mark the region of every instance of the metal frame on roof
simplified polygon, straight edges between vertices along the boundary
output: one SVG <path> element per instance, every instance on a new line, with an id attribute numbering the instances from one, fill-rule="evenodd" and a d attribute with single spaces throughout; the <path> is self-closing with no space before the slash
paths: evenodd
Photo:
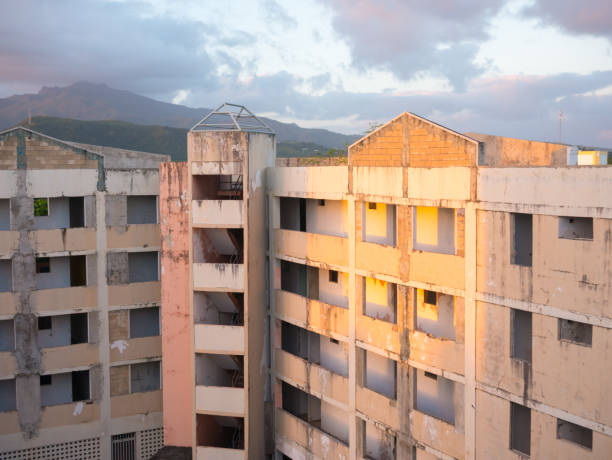
<path id="1" fill-rule="evenodd" d="M 274 134 L 274 131 L 245 107 L 241 105 L 229 103 L 226 102 L 211 112 L 195 125 L 191 129 L 191 131 L 241 131 Z"/>

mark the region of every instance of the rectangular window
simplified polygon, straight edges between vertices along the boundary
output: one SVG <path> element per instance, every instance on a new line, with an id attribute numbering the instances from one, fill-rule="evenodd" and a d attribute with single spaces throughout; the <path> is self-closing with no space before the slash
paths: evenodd
<path id="1" fill-rule="evenodd" d="M 82 401 L 90 399 L 89 376 L 89 370 L 85 370 L 81 371 L 72 371 L 72 401 Z"/>
<path id="2" fill-rule="evenodd" d="M 368 209 L 372 210 L 376 210 L 377 208 L 377 206 L 375 202 L 368 202 Z"/>
<path id="3" fill-rule="evenodd" d="M 131 364 L 130 369 L 131 393 L 154 391 L 160 389 L 160 361 L 152 361 L 138 364 Z"/>
<path id="4" fill-rule="evenodd" d="M 329 282 L 334 283 L 338 283 L 338 272 L 334 270 L 330 270 L 329 273 Z"/>
<path id="5" fill-rule="evenodd" d="M 319 206 L 325 206 L 325 201 L 326 200 L 323 199 L 319 200 Z"/>
<path id="6" fill-rule="evenodd" d="M 159 336 L 159 307 L 150 307 L 146 308 L 129 309 L 130 321 L 130 338 L 136 338 L 154 336 Z"/>
<path id="7" fill-rule="evenodd" d="M 532 313 L 521 310 L 512 309 L 511 313 L 512 327 L 512 339 L 511 348 L 512 350 L 511 357 L 531 363 L 532 353 Z"/>
<path id="8" fill-rule="evenodd" d="M 134 224 L 155 224 L 158 222 L 157 213 L 157 196 L 153 195 L 148 196 L 127 196 L 127 224 L 131 225 Z"/>
<path id="9" fill-rule="evenodd" d="M 576 217 L 558 217 L 558 238 L 569 239 L 593 240 L 593 218 Z"/>
<path id="10" fill-rule="evenodd" d="M 431 305 L 437 305 L 437 294 L 435 291 L 431 291 L 425 290 L 424 293 L 424 303 Z"/>
<path id="11" fill-rule="evenodd" d="M 592 449 L 592 440 L 593 442 L 592 430 L 561 419 L 557 419 L 557 438 L 570 441 L 590 450 Z"/>
<path id="12" fill-rule="evenodd" d="M 448 208 L 426 207 L 418 206 L 413 208 L 413 249 L 417 250 L 447 254 L 455 254 L 455 218 L 456 210 L 452 208 Z"/>
<path id="13" fill-rule="evenodd" d="M 527 456 L 531 455 L 530 454 L 531 415 L 530 409 L 521 405 L 517 404 L 511 402 L 510 441 L 510 448 Z"/>
<path id="14" fill-rule="evenodd" d="M 46 385 L 51 385 L 52 383 L 52 376 L 50 375 L 41 375 L 40 378 L 40 384 L 41 386 Z"/>
<path id="15" fill-rule="evenodd" d="M 50 316 L 45 316 L 43 317 L 38 317 L 38 330 L 48 330 L 52 329 L 52 317 Z"/>
<path id="16" fill-rule="evenodd" d="M 415 409 L 425 414 L 439 419 L 451 424 L 455 424 L 455 408 L 454 404 L 455 392 L 455 382 L 441 376 L 425 371 L 418 369 L 414 369 L 414 384 L 415 400 L 414 398 Z"/>
<path id="17" fill-rule="evenodd" d="M 48 198 L 34 198 L 34 216 L 37 217 L 41 217 L 48 216 L 50 215 L 49 208 L 49 202 Z"/>
<path id="18" fill-rule="evenodd" d="M 586 346 L 591 347 L 592 343 L 592 325 L 564 319 L 558 319 L 559 329 L 559 340 L 563 341 L 567 341 Z"/>
<path id="19" fill-rule="evenodd" d="M 50 273 L 50 258 L 48 257 L 38 257 L 40 258 L 36 258 L 36 272 L 37 274 L 44 273 Z"/>
<path id="20" fill-rule="evenodd" d="M 512 213 L 512 231 L 513 237 L 512 242 L 511 263 L 515 265 L 528 266 L 532 266 L 532 234 L 533 216 L 529 214 Z"/>

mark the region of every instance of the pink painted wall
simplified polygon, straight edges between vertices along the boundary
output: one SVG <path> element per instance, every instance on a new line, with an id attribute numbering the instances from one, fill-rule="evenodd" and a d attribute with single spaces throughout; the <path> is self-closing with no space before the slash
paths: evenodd
<path id="1" fill-rule="evenodd" d="M 165 445 L 191 447 L 193 430 L 192 405 L 192 372 L 193 354 L 191 340 L 191 330 L 192 320 L 190 315 L 189 290 L 189 221 L 187 197 L 188 177 L 187 163 L 183 162 L 161 163 L 159 172 L 160 188 L 159 205 L 162 243 L 161 272 L 161 289 L 163 376 L 163 407 L 164 439 Z"/>

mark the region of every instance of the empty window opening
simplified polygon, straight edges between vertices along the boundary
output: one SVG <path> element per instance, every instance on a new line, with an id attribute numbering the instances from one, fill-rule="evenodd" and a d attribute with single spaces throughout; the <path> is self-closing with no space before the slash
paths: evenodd
<path id="1" fill-rule="evenodd" d="M 593 434 L 592 430 L 561 419 L 557 419 L 557 438 L 566 440 L 572 442 L 590 450 L 592 449 L 593 438 Z"/>
<path id="2" fill-rule="evenodd" d="M 70 228 L 80 228 L 85 227 L 85 216 L 84 201 L 84 197 L 69 197 L 69 224 Z"/>
<path id="3" fill-rule="evenodd" d="M 416 289 L 414 298 L 415 310 L 415 329 L 426 333 L 432 336 L 439 338 L 455 340 L 455 298 L 452 296 L 431 291 Z"/>
<path id="4" fill-rule="evenodd" d="M 160 361 L 151 361 L 149 362 L 139 363 L 130 365 L 130 385 L 131 393 L 154 391 L 160 389 Z"/>
<path id="5" fill-rule="evenodd" d="M 0 260 L 0 292 L 5 292 L 12 291 L 12 260 Z"/>
<path id="6" fill-rule="evenodd" d="M 197 353 L 195 363 L 196 381 L 196 385 L 244 388 L 244 360 L 243 356 L 234 355 L 212 354 Z"/>
<path id="7" fill-rule="evenodd" d="M 244 253 L 244 233 L 243 229 L 222 229 L 218 228 L 208 229 L 199 229 L 193 229 L 193 259 L 194 263 L 240 264 L 243 263 Z"/>
<path id="8" fill-rule="evenodd" d="M 112 460 L 136 460 L 136 437 L 135 433 L 127 433 L 123 434 L 113 435 L 111 439 L 111 448 Z"/>
<path id="9" fill-rule="evenodd" d="M 33 202 L 34 212 L 34 217 L 45 217 L 50 215 L 49 204 L 49 198 L 34 198 Z"/>
<path id="10" fill-rule="evenodd" d="M 0 231 L 10 231 L 10 199 L 0 199 Z"/>
<path id="11" fill-rule="evenodd" d="M 370 460 L 378 460 L 395 459 L 395 437 L 388 432 L 389 431 L 379 429 L 376 425 L 363 421 L 363 438 L 364 442 L 363 449 L 363 457 Z"/>
<path id="12" fill-rule="evenodd" d="M 363 218 L 362 227 L 362 241 L 391 246 L 396 246 L 397 241 L 396 210 L 396 205 L 381 203 L 364 203 L 362 205 L 362 214 Z"/>
<path id="13" fill-rule="evenodd" d="M 279 198 L 280 210 L 280 229 L 298 231 L 306 231 L 306 199 L 296 198 L 281 197 Z"/>
<path id="14" fill-rule="evenodd" d="M 455 383 L 447 378 L 428 372 L 418 369 L 414 369 L 415 381 L 415 391 L 416 395 L 415 402 L 415 409 L 426 414 L 444 421 L 450 424 L 454 424 L 455 410 L 454 401 Z"/>
<path id="15" fill-rule="evenodd" d="M 317 267 L 309 267 L 305 265 L 281 260 L 281 289 L 305 297 L 318 299 L 318 280 L 319 276 Z"/>
<path id="16" fill-rule="evenodd" d="M 196 414 L 196 438 L 197 446 L 224 448 L 225 449 L 244 449 L 244 418 Z"/>
<path id="17" fill-rule="evenodd" d="M 159 281 L 158 252 L 154 252 L 138 252 L 128 253 L 129 282 L 133 283 Z"/>
<path id="18" fill-rule="evenodd" d="M 194 292 L 194 320 L 196 324 L 240 325 L 244 325 L 244 296 L 242 293 L 226 292 Z"/>
<path id="19" fill-rule="evenodd" d="M 131 225 L 134 224 L 158 224 L 157 200 L 157 196 L 153 195 L 147 196 L 127 196 L 127 224 Z"/>
<path id="20" fill-rule="evenodd" d="M 0 320 L 0 352 L 13 351 L 15 348 L 14 325 L 14 320 L 10 319 L 11 320 Z"/>
<path id="21" fill-rule="evenodd" d="M 16 383 L 15 379 L 6 379 L 4 380 L 0 380 L 0 412 L 9 412 L 16 411 Z"/>
<path id="22" fill-rule="evenodd" d="M 242 175 L 192 175 L 192 200 L 243 200 L 243 179 Z"/>
<path id="23" fill-rule="evenodd" d="M 532 251 L 533 239 L 532 235 L 533 217 L 531 214 L 512 213 L 512 240 L 511 263 L 516 265 L 527 266 L 532 266 Z"/>
<path id="24" fill-rule="evenodd" d="M 558 234 L 559 238 L 568 239 L 593 240 L 593 218 L 575 217 L 558 217 Z"/>
<path id="25" fill-rule="evenodd" d="M 35 279 L 36 289 L 51 289 L 84 286 L 87 284 L 87 256 L 83 255 L 79 256 L 45 257 L 36 257 L 36 275 Z"/>
<path id="26" fill-rule="evenodd" d="M 321 340 L 319 334 L 307 330 L 286 322 L 281 322 L 281 346 L 283 350 L 310 362 L 316 364 L 320 364 L 320 354 L 321 350 L 320 345 Z"/>
<path id="27" fill-rule="evenodd" d="M 396 399 L 397 365 L 396 361 L 369 351 L 363 350 L 364 362 L 364 386 L 391 399 Z"/>
<path id="28" fill-rule="evenodd" d="M 79 313 L 77 314 L 48 316 L 38 317 L 38 334 L 37 339 L 39 347 L 44 348 L 73 345 L 88 342 L 88 313 Z"/>
<path id="29" fill-rule="evenodd" d="M 334 283 L 338 283 L 338 272 L 334 270 L 330 270 L 329 273 L 329 282 Z"/>
<path id="30" fill-rule="evenodd" d="M 319 206 L 325 206 L 325 201 L 326 200 L 323 199 L 319 200 Z"/>
<path id="31" fill-rule="evenodd" d="M 282 408 L 293 415 L 321 429 L 321 401 L 320 399 L 301 390 L 285 382 L 282 382 Z"/>
<path id="32" fill-rule="evenodd" d="M 532 313 L 527 311 L 512 309 L 511 312 L 512 327 L 511 354 L 512 358 L 519 359 L 531 363 L 532 357 Z"/>
<path id="33" fill-rule="evenodd" d="M 280 229 L 305 232 L 334 236 L 343 237 L 348 237 L 347 221 L 348 223 L 348 202 L 344 200 L 325 200 L 282 197 L 279 198 L 280 212 Z"/>
<path id="34" fill-rule="evenodd" d="M 71 403 L 72 402 L 90 400 L 90 387 L 89 370 L 76 371 L 49 375 L 42 375 L 40 380 L 41 406 L 48 406 Z"/>
<path id="35" fill-rule="evenodd" d="M 387 322 L 396 323 L 397 298 L 397 288 L 396 284 L 368 277 L 363 277 L 363 303 L 364 309 L 363 314 L 367 316 Z"/>
<path id="36" fill-rule="evenodd" d="M 530 455 L 531 422 L 531 410 L 528 408 L 518 404 L 510 402 L 511 407 L 510 434 L 510 447 L 511 449 L 528 456 Z"/>
<path id="37" fill-rule="evenodd" d="M 159 307 L 149 307 L 147 308 L 142 308 L 130 309 L 129 312 L 130 338 L 135 338 L 155 336 L 159 336 Z"/>
<path id="38" fill-rule="evenodd" d="M 50 316 L 45 316 L 43 317 L 38 317 L 38 330 L 48 330 L 52 328 L 52 317 Z"/>
<path id="39" fill-rule="evenodd" d="M 448 254 L 455 254 L 455 209 L 449 208 L 425 207 L 420 206 L 413 208 L 413 248 L 417 250 Z"/>
<path id="40" fill-rule="evenodd" d="M 563 319 L 558 319 L 559 331 L 559 340 L 566 341 L 586 346 L 591 347 L 592 343 L 592 325 L 575 321 Z"/>
<path id="41" fill-rule="evenodd" d="M 37 274 L 44 273 L 50 273 L 50 258 L 48 257 L 38 257 L 40 258 L 36 258 L 36 272 Z"/>
<path id="42" fill-rule="evenodd" d="M 335 344 L 339 344 L 339 340 L 331 338 L 329 339 L 331 343 Z"/>

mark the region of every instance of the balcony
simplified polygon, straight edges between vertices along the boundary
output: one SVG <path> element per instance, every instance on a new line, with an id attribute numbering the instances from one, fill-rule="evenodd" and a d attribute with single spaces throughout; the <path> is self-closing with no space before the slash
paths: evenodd
<path id="1" fill-rule="evenodd" d="M 213 447 L 205 447 L 199 446 L 196 448 L 197 456 L 197 460 L 245 460 L 246 456 L 245 451 L 241 449 L 236 449 Z"/>
<path id="2" fill-rule="evenodd" d="M 453 372 L 462 375 L 464 372 L 464 360 L 465 352 L 464 345 L 448 339 L 437 338 L 420 331 L 414 331 L 410 333 L 410 359 L 424 364 Z"/>
<path id="3" fill-rule="evenodd" d="M 161 336 L 152 336 L 118 341 L 111 343 L 110 358 L 111 362 L 115 363 L 116 362 L 137 360 L 160 357 L 162 356 Z"/>
<path id="4" fill-rule="evenodd" d="M 222 263 L 193 263 L 193 287 L 197 290 L 222 291 L 244 291 L 244 264 Z"/>
<path id="5" fill-rule="evenodd" d="M 456 430 L 454 426 L 434 417 L 425 414 L 417 410 L 410 411 L 410 432 L 415 440 L 423 444 L 428 445 L 454 458 L 463 458 L 465 453 L 464 433 Z"/>
<path id="6" fill-rule="evenodd" d="M 290 230 L 276 229 L 274 234 L 276 249 L 276 254 L 280 257 L 286 256 L 295 258 L 338 267 L 348 267 L 348 242 L 347 238 Z"/>
<path id="7" fill-rule="evenodd" d="M 401 252 L 397 247 L 365 242 L 358 242 L 356 248 L 356 268 L 369 272 L 377 273 L 392 276 L 397 278 L 401 278 Z"/>
<path id="8" fill-rule="evenodd" d="M 213 386 L 196 385 L 196 412 L 214 415 L 240 417 L 244 417 L 245 413 L 245 395 L 244 388 L 240 388 Z"/>
<path id="9" fill-rule="evenodd" d="M 347 445 L 288 412 L 277 407 L 275 424 L 276 428 L 276 434 L 298 445 L 318 457 L 327 459 L 340 460 L 346 460 L 349 456 L 349 449 Z"/>
<path id="10" fill-rule="evenodd" d="M 42 366 L 46 372 L 55 372 L 59 370 L 67 370 L 72 368 L 87 367 L 93 366 L 98 362 L 99 358 L 98 346 L 95 344 L 81 343 L 81 344 L 44 348 L 41 351 L 41 356 Z"/>
<path id="11" fill-rule="evenodd" d="M 111 227 L 107 229 L 107 245 L 109 250 L 116 249 L 147 248 L 155 249 L 161 246 L 160 226 L 157 224 L 135 224 L 131 225 L 116 227 Z"/>
<path id="12" fill-rule="evenodd" d="M 301 327 L 320 333 L 327 335 L 348 337 L 348 323 L 349 313 L 348 309 L 315 300 L 309 299 L 300 295 L 281 290 L 275 290 L 276 302 L 276 316 L 286 321 Z"/>
<path id="13" fill-rule="evenodd" d="M 372 345 L 378 348 L 400 354 L 400 349 L 399 329 L 397 324 L 393 324 L 363 315 L 357 315 L 356 320 L 356 338 L 364 343 Z"/>
<path id="14" fill-rule="evenodd" d="M 194 227 L 223 228 L 240 228 L 243 224 L 242 210 L 243 208 L 243 200 L 192 200 L 192 224 Z"/>
<path id="15" fill-rule="evenodd" d="M 94 309 L 97 305 L 97 286 L 79 286 L 75 287 L 71 287 L 39 290 L 31 291 L 31 300 L 37 312 L 42 313 L 47 313 L 77 309 Z"/>
<path id="16" fill-rule="evenodd" d="M 109 305 L 115 306 L 130 305 L 142 305 L 159 304 L 161 297 L 161 283 L 158 281 L 150 281 L 152 282 L 131 283 L 120 285 L 112 285 L 108 286 Z"/>
<path id="17" fill-rule="evenodd" d="M 152 391 L 135 393 L 111 397 L 111 418 L 117 418 L 138 415 L 148 415 L 154 412 L 162 412 L 162 390 Z"/>
<path id="18" fill-rule="evenodd" d="M 366 414 L 392 428 L 399 431 L 400 429 L 400 418 L 397 400 L 391 399 L 377 392 L 361 386 L 356 386 L 356 409 L 362 413 Z"/>
<path id="19" fill-rule="evenodd" d="M 439 286 L 443 286 L 463 290 L 465 287 L 465 259 L 459 256 L 439 253 L 418 251 L 413 251 L 410 256 L 410 280 Z"/>
<path id="20" fill-rule="evenodd" d="M 48 406 L 41 409 L 41 417 L 40 428 L 48 428 L 92 422 L 100 419 L 100 408 L 99 404 L 88 401 L 81 401 L 58 405 Z"/>
<path id="21" fill-rule="evenodd" d="M 310 393 L 322 399 L 332 399 L 343 404 L 348 404 L 348 378 L 342 376 L 326 369 L 317 364 L 311 363 L 288 352 L 281 349 L 275 349 L 275 370 L 278 375 L 285 380 L 291 381 L 300 388 L 305 389 L 307 388 Z"/>
<path id="22" fill-rule="evenodd" d="M 198 353 L 229 354 L 244 355 L 244 326 L 234 326 L 207 324 L 197 324 L 194 326 L 195 338 L 195 351 Z"/>
<path id="23" fill-rule="evenodd" d="M 36 230 L 30 233 L 30 238 L 33 246 L 38 254 L 96 251 L 96 228 L 62 228 L 60 229 L 46 229 Z"/>

